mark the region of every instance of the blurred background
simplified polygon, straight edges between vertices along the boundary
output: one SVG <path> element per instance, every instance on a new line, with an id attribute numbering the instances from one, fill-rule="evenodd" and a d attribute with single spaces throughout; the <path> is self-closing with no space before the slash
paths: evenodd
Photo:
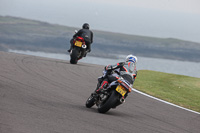
<path id="1" fill-rule="evenodd" d="M 148 36 L 167 38 L 174 38 L 196 42 L 200 42 L 200 16 L 200 0 L 138 0 L 96 0 L 31 0 L 0 0 L 0 15 L 7 15 L 26 18 L 44 21 L 49 23 L 58 24 L 75 27 L 81 27 L 84 22 L 88 22 L 91 26 L 92 29 L 107 31 L 130 34 Z"/>
<path id="2" fill-rule="evenodd" d="M 3 51 L 15 52 L 40 56 L 49 56 L 51 52 L 51 58 L 60 58 L 68 60 L 69 56 L 67 50 L 69 47 L 69 41 L 72 37 L 75 29 L 79 30 L 85 22 L 90 23 L 90 28 L 94 33 L 94 42 L 92 45 L 92 52 L 88 54 L 88 57 L 82 60 L 83 62 L 99 64 L 99 60 L 102 60 L 101 64 L 103 65 L 111 62 L 123 61 L 123 58 L 128 54 L 134 54 L 139 57 L 138 69 L 146 69 L 179 74 L 187 75 L 195 77 L 199 77 L 200 61 L 200 0 L 122 0 L 51 0 L 0 0 L 0 50 Z M 90 58 L 96 58 L 93 60 Z"/>

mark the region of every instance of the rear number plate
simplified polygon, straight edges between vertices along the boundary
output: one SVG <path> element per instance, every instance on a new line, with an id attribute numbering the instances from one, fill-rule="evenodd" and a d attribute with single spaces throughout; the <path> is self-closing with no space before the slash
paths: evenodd
<path id="1" fill-rule="evenodd" d="M 78 41 L 76 41 L 74 45 L 78 47 L 81 47 L 82 46 L 82 42 Z"/>
<path id="2" fill-rule="evenodd" d="M 128 92 L 125 90 L 124 89 L 121 85 L 118 85 L 116 89 L 117 93 L 118 92 L 123 96 Z"/>

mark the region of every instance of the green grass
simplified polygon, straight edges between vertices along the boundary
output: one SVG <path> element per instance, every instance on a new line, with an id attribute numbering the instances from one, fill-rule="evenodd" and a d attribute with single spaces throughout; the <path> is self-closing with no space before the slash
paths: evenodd
<path id="1" fill-rule="evenodd" d="M 171 74 L 159 72 L 146 70 L 138 70 L 138 75 L 134 84 L 134 88 L 158 98 L 162 99 L 164 100 L 175 104 L 186 108 L 200 112 L 200 78 L 197 78 L 186 76 Z"/>

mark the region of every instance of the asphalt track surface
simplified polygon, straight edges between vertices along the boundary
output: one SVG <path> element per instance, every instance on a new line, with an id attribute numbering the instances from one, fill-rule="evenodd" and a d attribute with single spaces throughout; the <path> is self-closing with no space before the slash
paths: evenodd
<path id="1" fill-rule="evenodd" d="M 103 66 L 80 63 L 73 65 L 68 61 L 45 58 L 4 52 L 0 52 L 0 133 L 83 133 L 142 133 L 200 133 L 200 115 L 163 103 L 134 92 L 127 97 L 125 104 L 111 110 L 106 114 L 101 114 L 97 112 L 96 106 L 89 109 L 85 107 L 86 100 L 96 87 L 97 79 L 102 73 Z"/>

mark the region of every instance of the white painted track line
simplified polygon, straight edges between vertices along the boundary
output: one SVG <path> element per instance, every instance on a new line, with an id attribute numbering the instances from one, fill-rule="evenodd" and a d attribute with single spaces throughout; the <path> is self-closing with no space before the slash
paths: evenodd
<path id="1" fill-rule="evenodd" d="M 176 107 L 181 109 L 186 110 L 190 112 L 197 113 L 195 114 L 200 114 L 200 113 L 186 108 L 179 106 L 174 104 L 160 99 L 147 94 L 133 88 L 132 89 L 133 91 L 148 97 L 156 100 L 162 102 Z"/>

